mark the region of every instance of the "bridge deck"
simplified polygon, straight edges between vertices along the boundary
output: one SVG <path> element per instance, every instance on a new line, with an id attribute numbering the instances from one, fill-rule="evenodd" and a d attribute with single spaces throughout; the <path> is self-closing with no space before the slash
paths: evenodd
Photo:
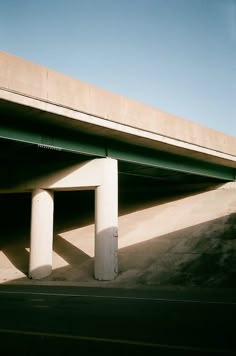
<path id="1" fill-rule="evenodd" d="M 17 118 L 19 125 L 23 117 L 36 127 L 43 123 L 50 124 L 54 127 L 61 127 L 105 138 L 113 139 L 120 142 L 167 152 L 184 157 L 192 158 L 225 166 L 236 168 L 236 138 L 213 130 L 189 121 L 161 111 L 118 95 L 66 76 L 49 69 L 0 51 L 0 106 L 1 122 L 6 118 L 9 125 L 15 125 L 13 116 Z"/>

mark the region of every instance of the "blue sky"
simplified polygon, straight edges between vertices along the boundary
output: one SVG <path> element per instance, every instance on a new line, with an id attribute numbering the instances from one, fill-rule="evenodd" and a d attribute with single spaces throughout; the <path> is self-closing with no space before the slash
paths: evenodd
<path id="1" fill-rule="evenodd" d="M 56 70 L 95 85 L 204 125 L 232 135 L 236 135 L 236 0 L 0 0 L 0 46 L 2 50 Z"/>

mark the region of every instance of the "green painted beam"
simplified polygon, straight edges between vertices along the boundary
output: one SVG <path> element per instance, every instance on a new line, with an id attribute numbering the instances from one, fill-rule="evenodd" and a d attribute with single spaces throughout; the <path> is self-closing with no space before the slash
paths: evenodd
<path id="1" fill-rule="evenodd" d="M 121 145 L 118 146 L 113 144 L 108 150 L 109 157 L 123 161 L 146 165 L 146 166 L 160 168 L 177 171 L 185 173 L 193 174 L 215 178 L 231 181 L 235 181 L 236 170 L 231 167 L 228 167 L 202 161 L 185 157 L 178 156 L 173 154 L 169 154 L 165 152 L 157 151 L 149 149 L 143 149 L 137 146 Z"/>
<path id="2" fill-rule="evenodd" d="M 123 143 L 124 142 L 116 142 L 110 139 L 100 138 L 83 134 L 78 134 L 71 131 L 63 130 L 53 127 L 42 127 L 35 129 L 32 125 L 28 127 L 11 127 L 2 125 L 0 128 L 0 137 L 6 139 L 27 143 L 35 144 L 41 147 L 46 147 L 58 150 L 88 155 L 95 157 L 104 157 L 108 156 L 121 161 L 135 163 L 151 167 L 154 167 L 186 173 L 199 175 L 231 181 L 235 180 L 236 170 L 230 167 L 222 166 L 198 160 L 167 153 L 146 148 Z"/>
<path id="3" fill-rule="evenodd" d="M 8 139 L 20 142 L 35 144 L 41 147 L 46 147 L 54 149 L 83 154 L 101 157 L 106 157 L 106 148 L 103 144 L 98 144 L 95 140 L 88 139 L 85 134 L 85 136 L 70 134 L 66 131 L 64 133 L 55 131 L 50 134 L 47 130 L 39 132 L 27 129 L 26 128 L 22 129 L 6 127 L 0 127 L 0 138 Z"/>

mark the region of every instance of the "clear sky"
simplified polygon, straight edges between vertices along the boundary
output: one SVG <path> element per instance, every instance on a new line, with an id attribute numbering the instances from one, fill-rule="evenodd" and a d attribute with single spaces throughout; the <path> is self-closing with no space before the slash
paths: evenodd
<path id="1" fill-rule="evenodd" d="M 236 135 L 236 0 L 0 0 L 0 46 L 2 50 L 56 70 L 92 84 L 150 105 L 165 111 L 232 135 Z"/>

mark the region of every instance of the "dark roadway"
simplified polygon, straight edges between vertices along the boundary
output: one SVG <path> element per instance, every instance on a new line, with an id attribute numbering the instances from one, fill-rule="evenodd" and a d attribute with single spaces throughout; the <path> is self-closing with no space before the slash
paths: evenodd
<path id="1" fill-rule="evenodd" d="M 65 287 L 59 286 L 13 286 L 1 285 L 0 292 L 0 355 L 83 355 L 98 354 L 151 355 L 236 355 L 236 330 L 235 326 L 236 314 L 236 303 L 233 299 L 224 301 L 210 298 L 194 299 L 190 296 L 183 298 L 179 295 L 175 298 L 173 293 L 169 295 L 154 292 L 99 288 Z"/>

